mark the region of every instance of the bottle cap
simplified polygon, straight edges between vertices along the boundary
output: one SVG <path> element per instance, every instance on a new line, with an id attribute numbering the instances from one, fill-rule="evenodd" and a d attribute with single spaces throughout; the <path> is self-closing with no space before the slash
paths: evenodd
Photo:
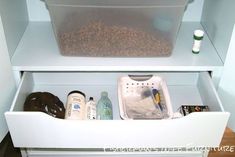
<path id="1" fill-rule="evenodd" d="M 84 96 L 85 97 L 86 97 L 84 93 L 80 91 L 76 90 L 72 91 L 67 95 L 69 96 L 71 94 L 78 93 Z"/>
<path id="2" fill-rule="evenodd" d="M 195 30 L 194 33 L 194 39 L 197 40 L 202 40 L 204 35 L 204 31 L 200 30 Z"/>
<path id="3" fill-rule="evenodd" d="M 109 94 L 105 91 L 103 91 L 102 93 L 101 91 L 101 96 L 107 97 L 108 95 Z"/>
<path id="4" fill-rule="evenodd" d="M 93 101 L 94 99 L 95 98 L 91 97 L 90 96 L 89 101 Z"/>

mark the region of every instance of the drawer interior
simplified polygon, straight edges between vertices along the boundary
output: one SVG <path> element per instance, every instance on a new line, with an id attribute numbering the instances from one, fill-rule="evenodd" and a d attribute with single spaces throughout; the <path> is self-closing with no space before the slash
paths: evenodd
<path id="1" fill-rule="evenodd" d="M 107 91 L 111 100 L 113 105 L 113 109 L 114 119 L 120 119 L 119 109 L 118 104 L 118 98 L 117 85 L 119 77 L 131 74 L 134 75 L 143 75 L 143 73 L 82 73 L 77 72 L 71 73 L 44 73 L 46 72 L 28 73 L 26 72 L 23 77 L 23 80 L 21 86 L 21 90 L 17 97 L 14 105 L 11 111 L 23 111 L 23 105 L 26 98 L 29 93 L 34 92 L 50 92 L 55 95 L 59 97 L 62 102 L 66 105 L 67 94 L 73 90 L 80 90 L 86 94 L 87 100 L 91 95 L 97 102 L 99 99 L 102 91 Z M 197 73 L 145 73 L 144 74 L 148 74 L 160 76 L 166 80 L 168 87 L 172 105 L 174 113 L 178 110 L 181 105 L 205 105 L 209 106 L 210 111 L 224 111 L 208 73 L 205 72 L 201 73 Z"/>
<path id="2" fill-rule="evenodd" d="M 225 112 L 210 78 L 207 72 L 197 73 L 193 72 L 175 73 L 165 72 L 167 73 L 140 73 L 130 72 L 126 73 L 116 72 L 90 73 L 82 72 L 25 72 L 23 76 L 22 81 L 17 92 L 10 111 L 5 113 L 8 126 L 13 140 L 14 146 L 28 148 L 96 148 L 144 148 L 148 147 L 155 148 L 190 147 L 200 146 L 213 147 L 218 146 L 221 140 L 229 117 L 229 113 Z M 120 120 L 118 101 L 117 81 L 119 77 L 129 74 L 136 75 L 148 75 L 152 74 L 160 76 L 166 80 L 168 86 L 174 113 L 181 105 L 190 104 L 205 105 L 209 106 L 210 112 L 195 112 L 181 118 L 158 120 Z M 66 104 L 67 94 L 72 90 L 79 90 L 84 92 L 88 97 L 93 96 L 97 102 L 100 97 L 101 91 L 107 91 L 112 102 L 113 108 L 114 120 L 96 120 L 92 121 L 84 120 L 68 120 L 58 119 L 41 112 L 23 112 L 24 101 L 29 93 L 39 91 L 45 91 L 50 92 L 59 97 Z"/>

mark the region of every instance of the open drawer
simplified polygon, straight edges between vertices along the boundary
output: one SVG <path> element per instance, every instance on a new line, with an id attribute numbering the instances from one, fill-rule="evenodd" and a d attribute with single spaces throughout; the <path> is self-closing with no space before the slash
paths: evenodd
<path id="1" fill-rule="evenodd" d="M 120 120 L 118 102 L 117 81 L 120 76 L 131 74 L 150 74 L 148 73 L 130 73 L 106 72 L 102 73 L 72 72 L 25 72 L 22 77 L 22 81 L 17 92 L 10 111 L 5 113 L 6 118 L 13 142 L 16 147 L 41 148 L 134 148 L 147 148 L 198 147 L 196 146 L 214 147 L 218 146 L 221 140 L 229 117 L 229 113 L 225 112 L 214 87 L 208 72 L 176 73 L 171 72 L 167 73 L 151 73 L 163 77 L 167 82 L 174 113 L 182 104 L 201 104 L 209 106 L 210 112 L 201 112 L 193 113 L 181 118 L 162 120 Z M 93 96 L 97 102 L 102 91 L 107 91 L 113 104 L 114 120 L 106 120 L 108 121 L 99 120 L 89 121 L 85 120 L 73 121 L 54 118 L 44 113 L 38 112 L 23 112 L 23 105 L 27 95 L 34 91 L 47 91 L 52 93 L 57 96 L 66 104 L 67 94 L 73 90 L 80 90 L 86 93 L 87 97 Z"/>

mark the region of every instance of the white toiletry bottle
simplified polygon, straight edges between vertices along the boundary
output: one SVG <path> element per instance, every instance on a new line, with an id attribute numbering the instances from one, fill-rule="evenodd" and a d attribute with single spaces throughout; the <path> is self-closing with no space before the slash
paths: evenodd
<path id="1" fill-rule="evenodd" d="M 85 117 L 89 120 L 93 120 L 96 119 L 96 104 L 93 98 L 94 97 L 90 97 L 88 102 L 86 104 L 86 113 L 87 117 Z"/>
<path id="2" fill-rule="evenodd" d="M 194 33 L 194 42 L 193 46 L 192 51 L 194 54 L 198 54 L 200 52 L 201 44 L 204 34 L 204 31 L 200 30 L 195 30 Z"/>

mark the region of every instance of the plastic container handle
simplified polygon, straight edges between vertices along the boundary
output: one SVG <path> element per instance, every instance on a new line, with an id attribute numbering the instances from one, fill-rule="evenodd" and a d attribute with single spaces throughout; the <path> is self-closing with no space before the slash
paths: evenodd
<path id="1" fill-rule="evenodd" d="M 128 75 L 132 80 L 139 81 L 146 81 L 152 78 L 154 76 L 152 75 Z"/>

